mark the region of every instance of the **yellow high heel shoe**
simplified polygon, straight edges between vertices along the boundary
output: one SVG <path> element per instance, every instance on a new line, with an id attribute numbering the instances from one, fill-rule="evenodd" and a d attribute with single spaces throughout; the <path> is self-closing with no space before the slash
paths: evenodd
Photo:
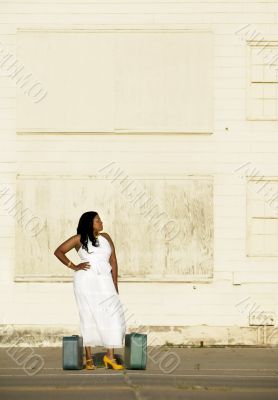
<path id="1" fill-rule="evenodd" d="M 96 366 L 93 364 L 92 359 L 91 357 L 90 359 L 86 359 L 86 369 L 91 370 L 96 369 Z"/>
<path id="2" fill-rule="evenodd" d="M 106 355 L 104 355 L 103 359 L 104 365 L 105 363 L 105 368 L 108 369 L 110 367 L 112 367 L 112 369 L 119 370 L 124 369 L 124 366 L 116 363 L 116 359 L 115 358 L 111 359 Z"/>

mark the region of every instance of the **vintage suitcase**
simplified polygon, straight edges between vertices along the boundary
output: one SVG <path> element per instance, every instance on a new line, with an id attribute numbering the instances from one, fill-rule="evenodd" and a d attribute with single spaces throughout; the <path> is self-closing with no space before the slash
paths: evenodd
<path id="1" fill-rule="evenodd" d="M 124 363 L 126 369 L 146 369 L 147 359 L 147 334 L 143 334 L 133 332 L 125 335 Z"/>
<path id="2" fill-rule="evenodd" d="M 63 367 L 64 370 L 73 369 L 82 369 L 83 367 L 83 340 L 82 336 L 77 335 L 73 335 L 71 336 L 67 336 L 63 337 L 63 347 L 62 351 Z"/>

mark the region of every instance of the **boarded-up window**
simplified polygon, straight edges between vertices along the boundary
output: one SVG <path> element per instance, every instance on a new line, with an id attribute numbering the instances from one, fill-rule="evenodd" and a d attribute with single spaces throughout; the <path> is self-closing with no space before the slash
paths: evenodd
<path id="1" fill-rule="evenodd" d="M 257 177 L 255 178 L 248 178 L 247 185 L 247 256 L 263 256 L 265 257 L 278 256 L 278 178 Z"/>
<path id="2" fill-rule="evenodd" d="M 247 48 L 248 63 L 247 86 L 248 90 L 247 113 L 247 119 L 252 120 L 278 120 L 278 68 L 277 64 L 278 56 L 278 41 L 261 41 L 249 41 Z"/>
<path id="3" fill-rule="evenodd" d="M 33 98 L 37 88 L 32 91 L 17 89 L 17 133 L 38 132 L 142 133 L 213 133 L 213 34 L 209 32 L 202 32 L 179 29 L 104 29 L 59 31 L 21 30 L 17 31 L 17 54 L 20 61 L 42 85 L 47 94 L 41 101 L 35 102 Z"/>
<path id="4" fill-rule="evenodd" d="M 74 234 L 81 214 L 91 210 L 98 212 L 104 223 L 104 231 L 109 233 L 115 244 L 119 268 L 119 280 L 193 281 L 211 279 L 213 272 L 213 181 L 211 177 L 192 177 L 160 178 L 117 179 L 113 178 L 113 171 L 108 169 L 94 179 L 84 176 L 69 179 L 62 177 L 50 177 L 18 176 L 17 185 L 17 197 L 21 200 L 23 208 L 27 208 L 43 222 L 35 235 L 30 236 L 31 228 L 25 229 L 26 223 L 16 225 L 16 257 L 15 274 L 16 280 L 70 280 L 73 273 L 52 254 L 58 245 Z M 67 255 L 74 262 L 81 262 L 74 248 Z"/>

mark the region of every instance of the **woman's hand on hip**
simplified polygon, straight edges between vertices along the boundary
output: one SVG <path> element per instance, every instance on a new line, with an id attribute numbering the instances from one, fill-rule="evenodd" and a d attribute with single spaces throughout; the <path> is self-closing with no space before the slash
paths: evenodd
<path id="1" fill-rule="evenodd" d="M 73 268 L 75 272 L 76 271 L 80 270 L 83 269 L 81 270 L 86 270 L 90 268 L 90 263 L 88 262 L 84 262 L 82 263 L 81 263 L 77 265 Z"/>

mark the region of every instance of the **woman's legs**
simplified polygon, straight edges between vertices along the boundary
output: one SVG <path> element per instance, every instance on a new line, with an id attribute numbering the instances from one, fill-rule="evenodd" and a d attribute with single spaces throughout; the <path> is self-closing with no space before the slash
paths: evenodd
<path id="1" fill-rule="evenodd" d="M 107 355 L 110 359 L 114 358 L 114 349 L 112 348 L 108 348 L 106 353 Z"/>
<path id="2" fill-rule="evenodd" d="M 85 357 L 86 359 L 85 366 L 86 364 L 85 368 L 90 370 L 95 369 L 96 369 L 96 366 L 94 364 L 91 352 L 91 346 L 85 346 L 86 357 Z"/>
<path id="3" fill-rule="evenodd" d="M 85 346 L 86 358 L 86 360 L 92 358 L 91 350 L 91 346 Z M 107 355 L 110 359 L 114 358 L 114 349 L 112 348 L 108 348 L 106 353 Z"/>
<path id="4" fill-rule="evenodd" d="M 86 358 L 86 360 L 92 358 L 91 349 L 91 347 L 89 346 L 85 346 Z"/>
<path id="5" fill-rule="evenodd" d="M 107 348 L 107 351 L 104 357 L 103 358 L 104 363 L 106 368 L 108 368 L 108 364 L 112 363 L 111 364 L 113 369 L 122 369 L 125 367 L 121 364 L 119 364 L 114 356 L 114 349 L 112 348 Z M 108 361 L 109 358 L 112 361 Z"/>

